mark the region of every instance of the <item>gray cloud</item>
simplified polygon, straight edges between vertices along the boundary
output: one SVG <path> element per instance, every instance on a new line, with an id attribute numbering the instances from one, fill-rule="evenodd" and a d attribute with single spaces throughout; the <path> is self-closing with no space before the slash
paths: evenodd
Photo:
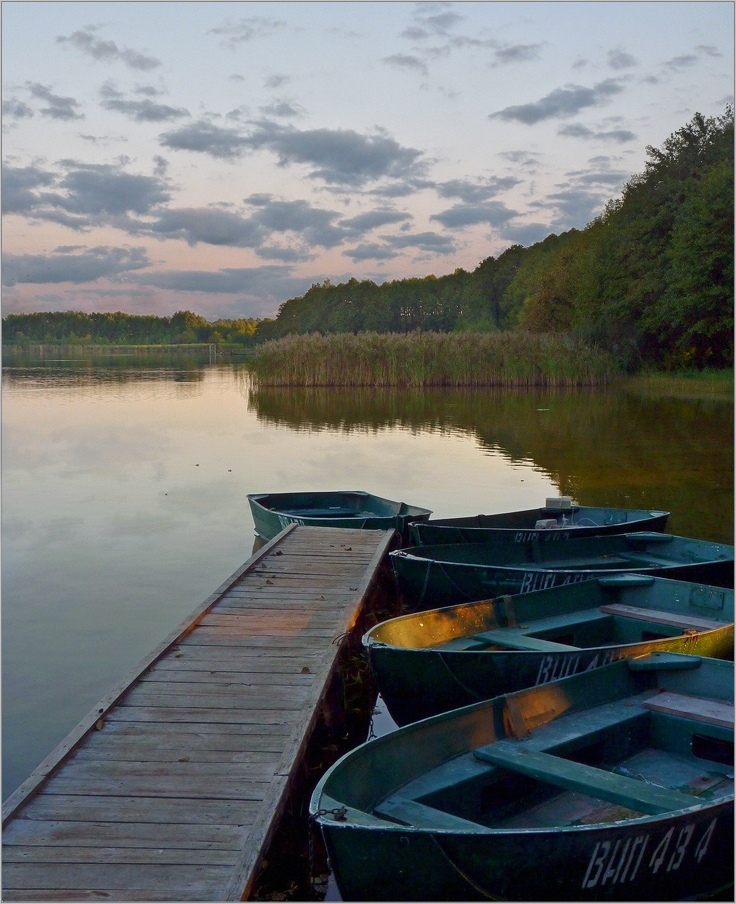
<path id="1" fill-rule="evenodd" d="M 365 232 L 383 226 L 396 223 L 406 222 L 413 218 L 410 214 L 388 209 L 376 209 L 340 221 L 340 226 L 352 232 Z"/>
<path id="2" fill-rule="evenodd" d="M 114 278 L 125 272 L 148 267 L 151 263 L 144 248 L 110 248 L 104 246 L 82 249 L 77 246 L 58 247 L 53 254 L 3 255 L 3 286 L 13 286 L 19 283 L 39 284 L 65 282 L 78 283 L 93 282 L 103 277 Z"/>
<path id="3" fill-rule="evenodd" d="M 515 177 L 493 177 L 487 180 L 456 179 L 441 183 L 435 187 L 440 197 L 448 198 L 456 197 L 467 203 L 474 203 L 486 201 L 500 193 L 513 187 L 522 181 Z"/>
<path id="4" fill-rule="evenodd" d="M 722 57 L 722 53 L 713 45 L 697 45 L 695 49 L 699 53 L 703 55 L 714 57 Z"/>
<path id="5" fill-rule="evenodd" d="M 243 18 L 235 22 L 228 22 L 221 26 L 211 29 L 208 33 L 223 37 L 223 43 L 233 48 L 241 44 L 249 42 L 257 38 L 267 37 L 287 27 L 285 21 L 274 19 L 267 19 L 263 17 L 254 16 Z"/>
<path id="6" fill-rule="evenodd" d="M 415 248 L 440 254 L 450 254 L 456 252 L 456 245 L 451 237 L 438 233 L 428 231 L 420 233 L 409 233 L 398 235 L 384 235 L 380 237 L 389 246 L 396 249 Z"/>
<path id="7" fill-rule="evenodd" d="M 141 100 L 125 100 L 123 94 L 115 89 L 109 82 L 99 89 L 102 97 L 101 106 L 105 109 L 121 113 L 138 122 L 160 122 L 171 121 L 189 115 L 186 109 L 172 107 L 168 105 L 156 103 L 148 98 Z M 140 93 L 145 93 L 145 89 L 139 89 Z"/>
<path id="8" fill-rule="evenodd" d="M 265 79 L 265 86 L 271 89 L 279 88 L 290 82 L 290 76 L 283 74 L 274 74 Z"/>
<path id="9" fill-rule="evenodd" d="M 120 215 L 125 213 L 146 214 L 155 206 L 169 199 L 169 194 L 159 178 L 125 173 L 120 167 L 103 164 L 85 164 L 73 163 L 68 173 L 60 182 L 61 189 L 67 191 L 66 196 L 45 194 L 42 199 L 47 202 L 52 201 L 62 209 L 70 213 L 96 216 L 101 215 Z"/>
<path id="10" fill-rule="evenodd" d="M 255 248 L 266 238 L 266 234 L 261 226 L 251 219 L 236 213 L 215 208 L 177 208 L 163 211 L 148 228 L 153 235 L 164 238 L 176 238 L 184 240 L 190 245 L 201 243 L 220 246 L 245 247 Z"/>
<path id="11" fill-rule="evenodd" d="M 617 79 L 607 79 L 590 88 L 581 86 L 571 85 L 556 89 L 538 101 L 526 104 L 511 106 L 489 115 L 489 119 L 501 119 L 507 121 L 516 121 L 528 124 L 533 124 L 551 118 L 563 118 L 574 115 L 582 109 L 602 104 L 610 97 L 621 92 L 623 88 Z"/>
<path id="12" fill-rule="evenodd" d="M 464 18 L 453 10 L 453 3 L 443 2 L 420 2 L 415 4 L 414 11 L 415 24 L 402 31 L 402 36 L 416 41 L 445 36 L 449 34 L 454 26 Z"/>
<path id="13" fill-rule="evenodd" d="M 634 67 L 637 63 L 637 59 L 630 54 L 620 49 L 616 49 L 608 52 L 608 64 L 612 69 L 619 70 Z"/>
<path id="14" fill-rule="evenodd" d="M 128 281 L 143 285 L 182 292 L 201 292 L 217 294 L 239 294 L 256 298 L 262 298 L 267 301 L 302 294 L 307 290 L 314 280 L 308 277 L 293 277 L 289 266 L 264 265 L 259 267 L 243 268 L 224 268 L 217 271 L 187 270 L 175 270 L 128 275 Z"/>
<path id="15" fill-rule="evenodd" d="M 440 213 L 431 215 L 430 219 L 436 220 L 448 228 L 459 228 L 484 223 L 496 227 L 505 223 L 517 215 L 515 211 L 511 210 L 502 203 L 495 201 L 489 201 L 484 203 L 470 204 L 457 204 Z"/>
<path id="16" fill-rule="evenodd" d="M 308 244 L 330 248 L 341 244 L 345 237 L 345 231 L 332 225 L 337 216 L 335 212 L 313 206 L 302 200 L 290 201 L 275 200 L 271 195 L 254 195 L 246 199 L 246 202 L 257 209 L 251 220 L 265 231 L 282 233 L 291 232 L 298 233 Z"/>
<path id="17" fill-rule="evenodd" d="M 153 208 L 169 199 L 169 193 L 160 178 L 125 173 L 121 165 L 81 164 L 75 161 L 61 161 L 62 172 L 52 172 L 36 167 L 13 168 L 7 166 L 3 171 L 3 202 L 5 211 L 59 223 L 78 230 L 88 229 L 93 225 L 113 224 L 127 229 L 130 225 L 126 218 L 130 214 L 148 214 Z"/>
<path id="18" fill-rule="evenodd" d="M 551 226 L 554 231 L 565 231 L 571 228 L 581 228 L 588 224 L 599 214 L 608 198 L 605 194 L 599 191 L 592 191 L 586 187 L 572 187 L 551 193 L 545 203 L 546 208 L 552 206 L 555 211 Z"/>
<path id="19" fill-rule="evenodd" d="M 302 247 L 298 248 L 291 246 L 288 247 L 276 245 L 262 245 L 257 248 L 257 253 L 259 257 L 265 260 L 278 260 L 284 263 L 298 263 L 313 260 L 316 256 L 306 248 Z"/>
<path id="20" fill-rule="evenodd" d="M 38 203 L 38 196 L 34 190 L 51 185 L 55 180 L 55 175 L 36 166 L 20 167 L 2 166 L 2 207 L 3 213 L 8 214 L 16 213 L 25 214 L 31 213 Z"/>
<path id="21" fill-rule="evenodd" d="M 163 146 L 176 150 L 186 150 L 206 154 L 219 159 L 235 160 L 242 156 L 247 150 L 249 146 L 248 140 L 236 129 L 219 127 L 205 120 L 200 120 L 180 128 L 164 133 L 158 137 Z"/>
<path id="22" fill-rule="evenodd" d="M 247 138 L 250 148 L 270 150 L 278 156 L 280 165 L 305 164 L 313 166 L 310 177 L 334 184 L 357 186 L 384 178 L 401 179 L 423 171 L 422 153 L 415 149 L 403 147 L 392 138 L 381 133 L 365 136 L 351 130 L 316 129 L 301 131 L 265 121 Z"/>
<path id="23" fill-rule="evenodd" d="M 611 141 L 618 143 L 626 143 L 636 139 L 636 134 L 626 129 L 599 130 L 595 130 L 580 124 L 570 124 L 561 126 L 557 134 L 570 137 Z"/>
<path id="24" fill-rule="evenodd" d="M 32 118 L 34 114 L 32 109 L 25 103 L 17 99 L 9 99 L 2 102 L 2 115 L 7 118 L 14 119 L 21 119 Z"/>
<path id="25" fill-rule="evenodd" d="M 352 130 L 315 129 L 303 131 L 267 120 L 256 124 L 250 134 L 244 134 L 236 129 L 223 128 L 201 119 L 187 126 L 161 134 L 160 141 L 164 146 L 176 149 L 193 151 L 224 159 L 236 160 L 249 151 L 267 150 L 277 155 L 280 165 L 305 164 L 314 167 L 308 176 L 335 185 L 359 186 L 384 178 L 404 180 L 424 172 L 425 165 L 421 159 L 423 152 L 401 146 L 392 138 L 382 133 L 364 136 Z"/>
<path id="26" fill-rule="evenodd" d="M 302 116 L 305 112 L 303 107 L 298 104 L 282 100 L 273 102 L 260 108 L 261 113 L 267 116 L 275 116 L 283 118 L 292 118 Z"/>
<path id="27" fill-rule="evenodd" d="M 698 62 L 698 55 L 694 54 L 688 54 L 675 57 L 667 61 L 665 65 L 669 69 L 673 71 L 681 71 L 690 68 Z"/>
<path id="28" fill-rule="evenodd" d="M 494 54 L 496 60 L 501 64 L 508 64 L 531 61 L 539 58 L 543 44 L 533 44 L 529 45 L 514 45 L 497 49 Z"/>
<path id="29" fill-rule="evenodd" d="M 98 61 L 118 61 L 133 69 L 142 70 L 148 70 L 153 69 L 161 65 L 160 60 L 126 48 L 119 48 L 114 41 L 98 39 L 94 33 L 99 29 L 95 26 L 88 26 L 83 29 L 76 31 L 69 36 L 58 36 L 56 42 L 70 46 L 80 51 Z"/>
<path id="30" fill-rule="evenodd" d="M 515 244 L 520 244 L 527 247 L 541 241 L 550 234 L 550 229 L 549 225 L 541 223 L 529 223 L 531 224 L 515 225 L 507 224 L 500 230 L 499 235 L 502 239 L 508 240 Z"/>
<path id="31" fill-rule="evenodd" d="M 420 58 L 414 55 L 402 54 L 394 54 L 383 59 L 384 62 L 393 68 L 411 70 L 417 71 L 426 76 L 428 71 L 427 66 Z"/>
<path id="32" fill-rule="evenodd" d="M 368 260 L 389 260 L 398 257 L 398 252 L 385 245 L 374 243 L 364 243 L 352 249 L 346 250 L 342 253 L 347 257 L 357 262 Z"/>
<path id="33" fill-rule="evenodd" d="M 53 94 L 49 88 L 38 83 L 27 83 L 27 87 L 32 96 L 47 103 L 48 107 L 43 107 L 38 111 L 43 115 L 53 119 L 66 120 L 83 119 L 84 115 L 76 111 L 81 104 L 69 96 L 61 96 Z"/>

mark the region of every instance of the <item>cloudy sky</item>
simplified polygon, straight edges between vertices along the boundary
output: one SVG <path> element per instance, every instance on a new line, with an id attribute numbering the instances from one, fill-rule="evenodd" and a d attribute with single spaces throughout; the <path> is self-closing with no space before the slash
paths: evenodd
<path id="1" fill-rule="evenodd" d="M 646 162 L 646 146 L 658 146 L 697 113 L 719 116 L 733 99 L 734 4 L 730 2 L 287 2 L 7 2 L 2 3 L 3 151 L 3 313 L 44 310 L 122 311 L 166 315 L 188 308 L 209 318 L 273 316 L 281 302 L 328 278 L 388 280 L 473 269 L 487 256 L 589 223 Z"/>

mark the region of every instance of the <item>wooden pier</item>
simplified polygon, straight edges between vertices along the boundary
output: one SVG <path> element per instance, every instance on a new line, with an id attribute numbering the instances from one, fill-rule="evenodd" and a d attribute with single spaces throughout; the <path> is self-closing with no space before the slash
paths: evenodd
<path id="1" fill-rule="evenodd" d="M 379 570 L 396 536 L 390 531 L 359 531 L 290 526 L 258 551 L 93 709 L 3 806 L 2 900 L 227 901 L 247 899 L 279 821 L 334 674 L 341 645 L 375 591 Z"/>

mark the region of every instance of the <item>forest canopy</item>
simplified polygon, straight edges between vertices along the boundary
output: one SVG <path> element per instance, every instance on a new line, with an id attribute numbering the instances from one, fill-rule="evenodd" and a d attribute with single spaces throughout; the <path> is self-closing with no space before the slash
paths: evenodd
<path id="1" fill-rule="evenodd" d="M 293 334 L 432 331 L 447 332 L 520 330 L 543 333 L 565 333 L 614 353 L 621 364 L 632 369 L 642 365 L 671 369 L 733 366 L 733 302 L 734 112 L 729 106 L 721 117 L 707 118 L 699 114 L 667 139 L 661 148 L 648 147 L 644 172 L 631 178 L 618 199 L 610 201 L 602 214 L 582 229 L 552 235 L 527 248 L 514 244 L 496 258 L 488 256 L 471 272 L 461 269 L 439 278 L 433 275 L 378 283 L 353 278 L 336 286 L 328 280 L 283 303 L 274 320 L 219 320 L 212 323 L 186 310 L 170 317 L 70 312 L 7 315 L 3 320 L 3 342 L 100 341 L 112 343 L 233 342 L 248 345 Z"/>

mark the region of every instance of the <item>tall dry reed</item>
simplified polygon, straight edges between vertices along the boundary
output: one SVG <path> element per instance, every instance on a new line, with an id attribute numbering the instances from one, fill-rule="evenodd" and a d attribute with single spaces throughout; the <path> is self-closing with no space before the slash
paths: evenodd
<path id="1" fill-rule="evenodd" d="M 514 332 L 481 333 L 477 332 L 450 333 L 415 332 L 411 333 L 353 333 L 293 335 L 259 345 L 249 365 L 258 383 L 264 386 L 395 386 L 418 387 L 441 386 L 553 386 L 598 385 L 606 382 L 616 374 L 615 364 L 607 354 L 568 336 Z"/>

